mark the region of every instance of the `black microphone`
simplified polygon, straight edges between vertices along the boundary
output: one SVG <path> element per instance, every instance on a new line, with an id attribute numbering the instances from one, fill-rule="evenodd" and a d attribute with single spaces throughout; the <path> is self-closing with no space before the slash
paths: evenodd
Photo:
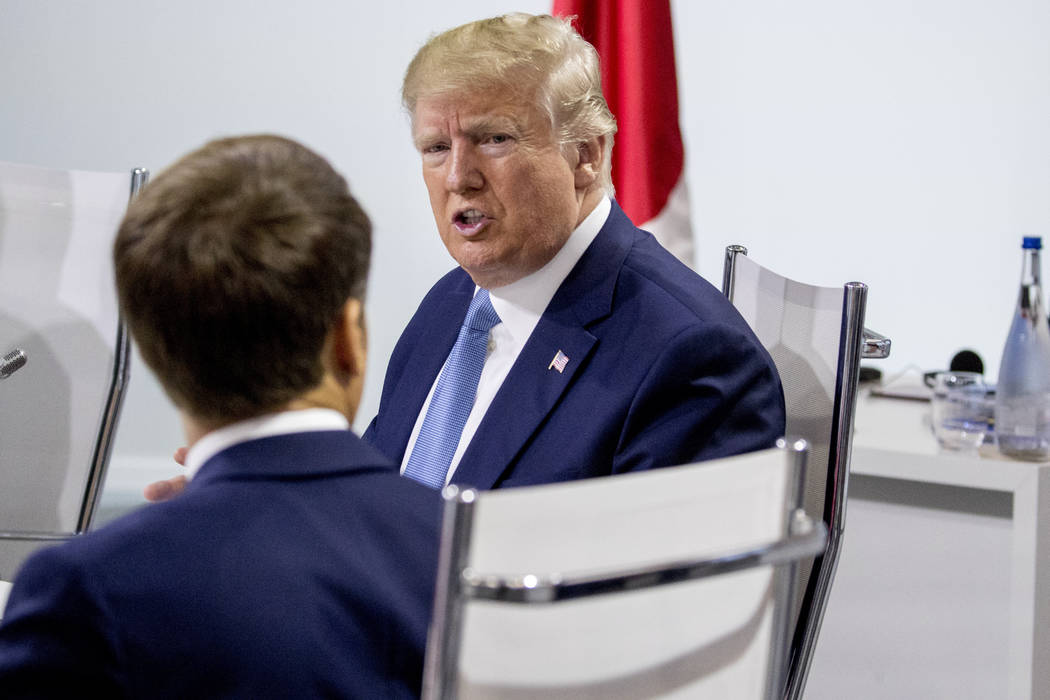
<path id="1" fill-rule="evenodd" d="M 0 380 L 7 378 L 16 371 L 25 365 L 27 361 L 26 354 L 20 349 L 15 349 L 0 359 Z"/>
<path id="2" fill-rule="evenodd" d="M 968 371 L 980 374 L 984 374 L 984 367 L 981 357 L 975 352 L 968 349 L 963 349 L 954 355 L 950 362 L 949 371 Z"/>

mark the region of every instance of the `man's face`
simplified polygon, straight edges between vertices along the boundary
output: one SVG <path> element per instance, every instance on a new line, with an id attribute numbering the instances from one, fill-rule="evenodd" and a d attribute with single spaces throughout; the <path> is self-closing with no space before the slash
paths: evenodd
<path id="1" fill-rule="evenodd" d="M 439 234 L 450 254 L 481 287 L 492 288 L 509 284 L 542 267 L 558 252 L 586 212 L 581 210 L 583 192 L 577 189 L 574 171 L 580 159 L 572 152 L 569 161 L 556 143 L 547 116 L 535 105 L 508 91 L 480 91 L 464 95 L 425 97 L 417 100 L 413 122 L 413 138 L 422 158 L 423 173 Z"/>

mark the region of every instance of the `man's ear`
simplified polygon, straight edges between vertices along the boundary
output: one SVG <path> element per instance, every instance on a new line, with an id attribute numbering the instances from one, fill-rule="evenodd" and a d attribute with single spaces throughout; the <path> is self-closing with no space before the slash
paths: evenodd
<path id="1" fill-rule="evenodd" d="M 601 174 L 605 153 L 606 136 L 602 135 L 576 144 L 578 160 L 574 169 L 575 185 L 576 189 L 588 189 L 597 182 Z"/>
<path id="2" fill-rule="evenodd" d="M 367 340 L 363 316 L 363 305 L 359 299 L 349 298 L 341 310 L 339 319 L 334 329 L 333 347 L 336 377 L 342 382 L 362 377 L 365 372 L 367 352 Z"/>

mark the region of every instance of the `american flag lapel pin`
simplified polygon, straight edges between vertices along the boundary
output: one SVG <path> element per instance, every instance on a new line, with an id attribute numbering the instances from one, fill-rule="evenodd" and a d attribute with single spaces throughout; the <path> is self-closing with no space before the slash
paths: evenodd
<path id="1" fill-rule="evenodd" d="M 558 350 L 548 367 L 548 370 L 555 369 L 562 374 L 570 358 L 564 354 L 561 350 Z"/>

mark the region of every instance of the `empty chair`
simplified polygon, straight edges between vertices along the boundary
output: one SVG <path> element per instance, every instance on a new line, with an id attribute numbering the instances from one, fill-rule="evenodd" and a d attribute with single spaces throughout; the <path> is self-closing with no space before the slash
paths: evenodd
<path id="1" fill-rule="evenodd" d="M 787 649 L 793 562 L 821 550 L 824 540 L 823 526 L 808 519 L 798 507 L 805 460 L 804 441 L 793 445 L 686 466 L 551 485 L 481 492 L 448 486 L 434 616 L 428 640 L 424 682 L 424 698 L 635 700 L 648 697 L 779 698 Z"/>
<path id="2" fill-rule="evenodd" d="M 147 171 L 138 170 L 129 175 L 52 169 L 0 162 L 0 357 L 21 353 L 25 361 L 0 380 L 0 579 L 10 579 L 32 549 L 86 530 L 95 511 L 128 373 L 129 346 L 118 316 L 110 258 L 112 241 L 131 193 L 146 181 Z"/>
<path id="3" fill-rule="evenodd" d="M 797 698 L 802 694 L 839 555 L 845 519 L 847 489 L 860 359 L 888 357 L 890 340 L 863 328 L 867 285 L 852 281 L 841 287 L 820 287 L 789 280 L 752 261 L 743 246 L 727 247 L 722 291 L 742 314 L 771 355 L 781 377 L 785 395 L 787 434 L 804 438 L 811 448 L 805 487 L 804 506 L 809 516 L 824 521 L 829 535 L 824 553 L 809 567 L 801 566 L 797 619 L 792 646 L 786 697 Z"/>

